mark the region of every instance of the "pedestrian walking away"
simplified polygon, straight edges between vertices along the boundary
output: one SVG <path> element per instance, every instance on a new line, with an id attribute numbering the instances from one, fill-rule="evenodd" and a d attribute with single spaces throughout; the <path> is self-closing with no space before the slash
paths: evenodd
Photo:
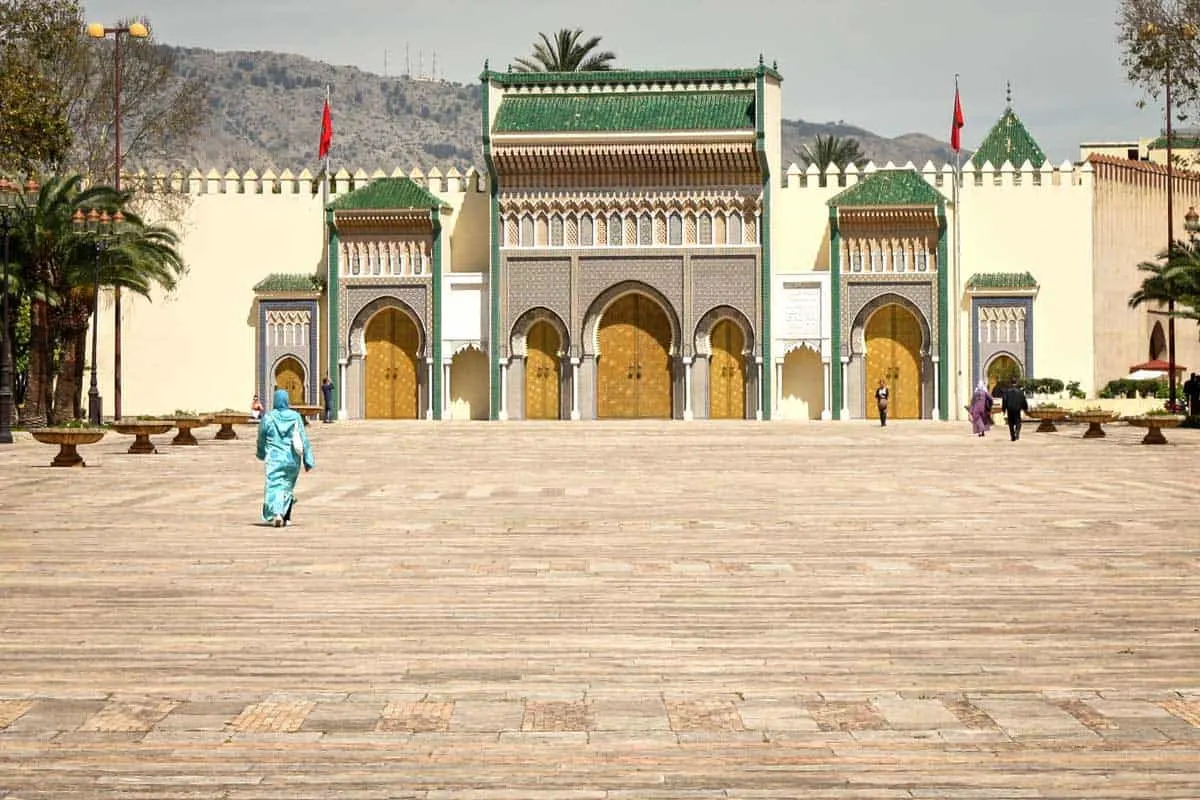
<path id="1" fill-rule="evenodd" d="M 993 399 L 986 386 L 985 382 L 981 380 L 977 385 L 972 398 L 971 404 L 968 408 L 973 433 L 979 437 L 983 437 L 993 424 L 991 414 L 993 407 Z"/>
<path id="2" fill-rule="evenodd" d="M 273 399 L 273 409 L 265 415 L 259 425 L 256 454 L 258 459 L 265 462 L 265 482 L 262 519 L 276 527 L 290 525 L 292 512 L 295 502 L 295 488 L 301 466 L 307 472 L 315 467 L 311 446 L 300 414 L 290 408 L 287 390 L 276 389 Z"/>
<path id="3" fill-rule="evenodd" d="M 875 395 L 881 426 L 886 426 L 887 422 L 887 415 L 889 403 L 889 390 L 884 380 L 881 377 Z"/>
<path id="4" fill-rule="evenodd" d="M 1200 415 L 1200 378 L 1194 371 L 1183 385 L 1182 390 L 1188 402 L 1188 413 L 1191 417 Z"/>
<path id="5" fill-rule="evenodd" d="M 1018 381 L 1013 379 L 1009 388 L 1004 393 L 1002 401 L 1002 409 L 1005 414 L 1010 433 L 1010 441 L 1019 441 L 1022 422 L 1022 413 L 1029 410 L 1028 401 L 1023 391 L 1019 388 Z"/>

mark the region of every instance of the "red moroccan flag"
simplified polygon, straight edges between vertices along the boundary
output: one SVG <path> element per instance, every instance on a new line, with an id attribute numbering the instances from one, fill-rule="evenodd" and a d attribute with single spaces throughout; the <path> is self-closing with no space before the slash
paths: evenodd
<path id="1" fill-rule="evenodd" d="M 953 118 L 950 139 L 951 147 L 953 151 L 958 152 L 961 150 L 961 130 L 965 123 L 965 119 L 963 114 L 959 90 L 956 83 Z"/>
<path id="2" fill-rule="evenodd" d="M 323 159 L 327 157 L 330 149 L 333 133 L 333 129 L 330 106 L 328 98 L 326 98 L 323 109 L 322 120 L 322 126 L 319 147 L 318 158 Z"/>

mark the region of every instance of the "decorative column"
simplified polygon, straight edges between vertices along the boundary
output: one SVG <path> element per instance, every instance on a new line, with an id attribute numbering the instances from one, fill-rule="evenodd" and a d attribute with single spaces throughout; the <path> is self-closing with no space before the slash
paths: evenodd
<path id="1" fill-rule="evenodd" d="M 764 370 L 763 357 L 760 355 L 755 357 L 756 371 L 757 378 L 760 391 L 756 391 L 756 420 L 761 422 L 764 418 L 763 405 L 764 391 L 761 391 L 763 384 Z"/>
<path id="2" fill-rule="evenodd" d="M 348 360 L 343 359 L 338 361 L 339 386 L 338 399 L 339 403 L 338 410 L 338 420 L 344 420 L 348 419 L 346 406 L 347 392 L 345 391 L 347 375 Z"/>
<path id="3" fill-rule="evenodd" d="M 434 378 L 435 367 L 433 357 L 426 358 L 427 376 L 427 407 L 425 415 L 426 420 L 434 420 L 434 415 L 435 385 Z"/>
<path id="4" fill-rule="evenodd" d="M 935 354 L 932 358 L 934 373 L 934 387 L 933 398 L 932 419 L 937 420 L 942 419 L 939 408 L 940 366 L 940 357 Z"/>
<path id="5" fill-rule="evenodd" d="M 692 406 L 692 369 L 693 359 L 690 355 L 682 358 L 685 370 L 685 385 L 684 408 L 683 417 L 684 421 L 692 421 L 694 417 Z"/>
<path id="6" fill-rule="evenodd" d="M 502 358 L 499 359 L 500 377 L 500 390 L 498 420 L 504 421 L 508 420 L 507 405 L 508 359 Z"/>
<path id="7" fill-rule="evenodd" d="M 450 384 L 451 378 L 451 363 L 446 361 L 443 365 L 443 388 L 442 419 L 452 419 L 451 408 L 451 388 Z"/>
<path id="8" fill-rule="evenodd" d="M 773 416 L 777 416 L 779 412 L 782 402 L 782 393 L 783 373 L 784 365 L 782 361 L 776 361 L 776 378 L 774 396 Z"/>
<path id="9" fill-rule="evenodd" d="M 570 416 L 571 421 L 577 421 L 581 419 L 579 407 L 579 373 L 580 359 L 577 357 L 570 357 L 570 363 L 572 370 L 572 402 Z"/>
<path id="10" fill-rule="evenodd" d="M 840 410 L 840 419 L 845 420 L 850 420 L 850 413 L 846 402 L 848 392 L 845 391 L 846 383 L 846 374 L 849 361 L 848 357 L 843 356 L 840 360 L 840 383 L 843 388 L 842 393 L 842 406 Z"/>
<path id="11" fill-rule="evenodd" d="M 821 421 L 828 421 L 832 419 L 832 376 L 831 363 L 827 360 L 823 360 L 822 364 L 823 370 L 823 389 L 824 407 L 821 413 Z"/>

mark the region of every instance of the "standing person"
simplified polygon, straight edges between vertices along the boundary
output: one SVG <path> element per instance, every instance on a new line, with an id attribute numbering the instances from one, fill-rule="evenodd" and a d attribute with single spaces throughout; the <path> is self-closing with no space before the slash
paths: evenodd
<path id="1" fill-rule="evenodd" d="M 1028 401 L 1023 391 L 1019 388 L 1017 379 L 1012 379 L 1010 387 L 1004 393 L 1002 401 L 1002 408 L 1005 414 L 1010 433 L 1010 441 L 1017 441 L 1020 436 L 1022 413 L 1029 410 Z"/>
<path id="2" fill-rule="evenodd" d="M 333 421 L 333 395 L 334 385 L 327 374 L 322 380 L 321 389 L 324 407 L 324 411 L 323 422 L 328 423 Z"/>
<path id="3" fill-rule="evenodd" d="M 1193 416 L 1200 415 L 1200 378 L 1194 371 L 1188 380 L 1183 384 L 1182 391 L 1188 402 L 1188 415 Z"/>
<path id="4" fill-rule="evenodd" d="M 259 426 L 256 457 L 265 462 L 265 486 L 262 518 L 277 528 L 289 524 L 295 500 L 294 491 L 301 464 L 308 471 L 315 467 L 310 443 L 300 415 L 289 407 L 288 392 L 282 389 L 276 389 L 273 400 L 273 409 L 264 416 Z"/>
<path id="5" fill-rule="evenodd" d="M 973 394 L 969 412 L 973 433 L 980 437 L 985 436 L 986 432 L 991 426 L 992 422 L 991 413 L 993 405 L 992 395 L 988 392 L 985 382 L 980 380 Z"/>
<path id="6" fill-rule="evenodd" d="M 875 392 L 875 398 L 882 427 L 887 425 L 887 414 L 889 402 L 889 390 L 886 385 L 885 380 L 881 378 L 879 381 L 878 387 Z"/>

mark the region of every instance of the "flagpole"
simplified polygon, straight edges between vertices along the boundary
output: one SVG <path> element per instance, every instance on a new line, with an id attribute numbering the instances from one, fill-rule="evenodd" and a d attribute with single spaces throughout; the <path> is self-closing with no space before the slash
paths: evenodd
<path id="1" fill-rule="evenodd" d="M 962 366 L 961 349 L 962 345 L 961 324 L 961 217 L 962 171 L 961 140 L 960 147 L 955 150 L 956 159 L 954 185 L 954 236 L 955 240 L 953 274 L 954 300 L 953 298 L 955 347 L 954 398 L 955 419 L 959 410 L 962 406 Z M 956 115 L 959 104 L 959 76 L 956 72 L 955 79 Z"/>
<path id="2" fill-rule="evenodd" d="M 322 194 L 322 210 L 326 207 L 328 202 L 330 175 L 330 153 L 328 150 L 325 155 L 323 167 Z M 327 84 L 325 95 L 325 104 L 328 108 L 330 101 L 330 88 Z"/>

